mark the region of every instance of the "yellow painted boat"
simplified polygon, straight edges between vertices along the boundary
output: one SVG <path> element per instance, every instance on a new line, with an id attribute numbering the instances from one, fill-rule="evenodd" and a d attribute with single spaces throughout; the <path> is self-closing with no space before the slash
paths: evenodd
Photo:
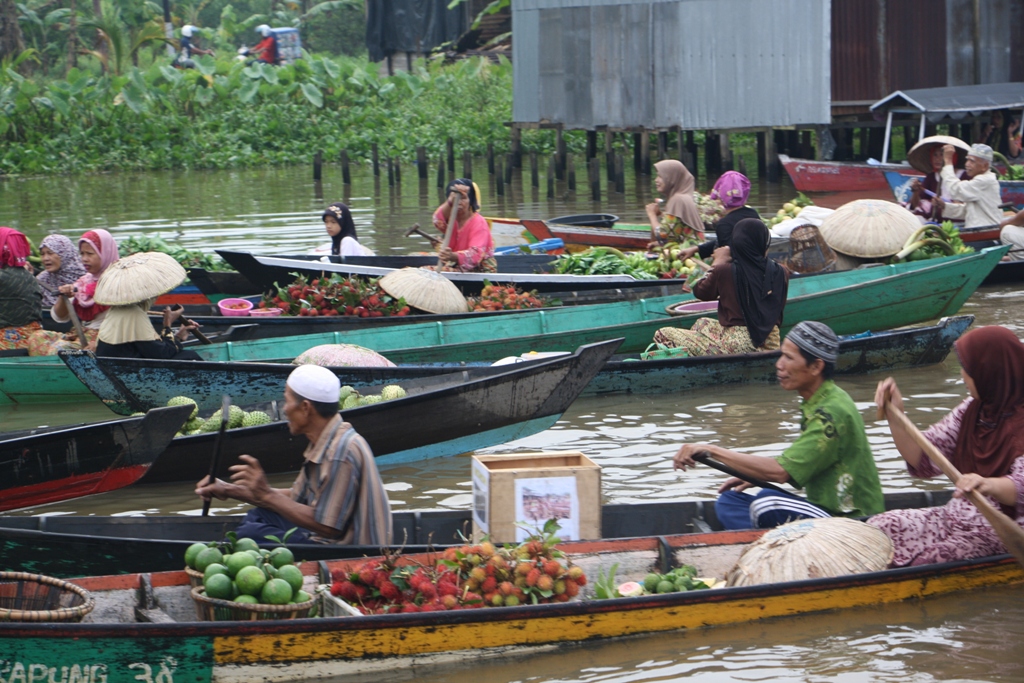
<path id="1" fill-rule="evenodd" d="M 82 623 L 0 623 L 0 677 L 5 681 L 174 681 L 202 682 L 299 681 L 459 661 L 487 656 L 529 652 L 596 640 L 682 629 L 693 629 L 895 602 L 1024 581 L 1024 571 L 1009 555 L 827 579 L 595 601 L 587 592 L 567 603 L 442 612 L 247 622 L 197 622 L 185 572 L 92 577 L 72 580 L 93 594 L 97 606 Z M 641 580 L 647 572 L 681 564 L 695 565 L 703 576 L 724 576 L 745 548 L 764 532 L 742 531 L 568 543 L 560 548 L 591 577 L 617 563 L 619 580 Z M 303 566 L 308 591 L 333 571 L 355 567 L 361 560 L 341 560 Z"/>

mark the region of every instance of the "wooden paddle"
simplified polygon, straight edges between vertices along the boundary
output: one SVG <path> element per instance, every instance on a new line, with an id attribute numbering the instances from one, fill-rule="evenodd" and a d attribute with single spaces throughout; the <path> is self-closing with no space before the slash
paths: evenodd
<path id="1" fill-rule="evenodd" d="M 221 422 L 216 439 L 207 486 L 215 483 L 223 437 L 226 430 L 229 419 L 231 400 L 228 395 L 224 395 L 222 400 L 221 415 Z M 203 502 L 202 517 L 208 516 L 209 511 L 212 501 L 212 496 Z"/>
<path id="2" fill-rule="evenodd" d="M 213 343 L 208 337 L 197 329 L 190 331 L 203 345 L 209 345 Z M 184 325 L 191 325 L 195 323 L 191 320 L 183 316 L 178 320 Z M 181 304 L 176 304 L 169 309 L 174 312 L 180 307 L 182 307 Z"/>
<path id="3" fill-rule="evenodd" d="M 964 495 L 974 504 L 993 528 L 1006 549 L 1024 567 L 1024 530 L 1013 520 L 994 507 L 984 495 L 975 490 Z M 878 418 L 887 417 L 890 422 L 895 421 L 901 425 L 928 457 L 955 485 L 962 475 L 949 461 L 918 429 L 901 410 L 892 404 L 887 395 L 883 406 L 878 408 Z"/>
<path id="4" fill-rule="evenodd" d="M 450 242 L 454 227 L 459 206 L 459 201 L 460 193 L 454 191 L 448 196 L 451 203 L 451 209 L 447 229 L 439 250 L 448 247 Z M 442 272 L 444 265 L 444 259 L 439 257 L 437 268 L 438 272 Z"/>
<path id="5" fill-rule="evenodd" d="M 423 232 L 419 223 L 416 223 L 404 233 L 406 237 L 410 237 L 414 235 L 417 235 L 425 238 L 435 247 L 441 243 L 441 240 L 427 233 Z"/>
<path id="6" fill-rule="evenodd" d="M 51 293 L 59 296 L 68 311 L 80 343 L 83 349 L 88 345 L 81 322 L 77 315 L 69 298 L 58 290 L 40 281 L 39 285 Z"/>
<path id="7" fill-rule="evenodd" d="M 710 452 L 706 451 L 702 451 L 694 455 L 695 460 L 729 475 L 743 480 L 760 488 L 772 490 L 793 495 L 792 493 L 774 484 L 743 474 L 729 466 L 719 462 L 713 458 Z"/>

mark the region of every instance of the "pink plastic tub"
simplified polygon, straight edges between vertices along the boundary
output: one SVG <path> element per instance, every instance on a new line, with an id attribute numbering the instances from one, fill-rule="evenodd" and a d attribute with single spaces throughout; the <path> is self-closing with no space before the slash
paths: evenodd
<path id="1" fill-rule="evenodd" d="M 227 298 L 218 302 L 218 307 L 222 315 L 227 316 L 248 316 L 254 305 L 248 300 L 237 298 Z"/>

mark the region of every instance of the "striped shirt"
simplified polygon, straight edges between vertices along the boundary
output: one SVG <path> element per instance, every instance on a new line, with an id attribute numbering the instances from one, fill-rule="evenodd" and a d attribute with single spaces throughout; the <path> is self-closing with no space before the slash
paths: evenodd
<path id="1" fill-rule="evenodd" d="M 385 545 L 390 544 L 392 524 L 389 502 L 369 445 L 351 426 L 336 415 L 326 426 L 316 442 L 309 445 L 304 452 L 305 463 L 291 490 L 291 497 L 297 502 L 314 508 L 316 521 L 321 524 L 338 530 L 339 534 L 333 538 L 314 536 L 313 541 L 332 544 Z"/>

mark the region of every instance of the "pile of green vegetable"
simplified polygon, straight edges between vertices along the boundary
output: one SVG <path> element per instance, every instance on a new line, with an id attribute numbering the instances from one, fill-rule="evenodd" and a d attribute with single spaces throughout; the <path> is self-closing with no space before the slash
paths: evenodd
<path id="1" fill-rule="evenodd" d="M 554 272 L 561 274 L 584 275 L 599 275 L 626 274 L 641 280 L 652 280 L 660 277 L 657 260 L 647 258 L 645 254 L 639 253 L 626 254 L 612 247 L 596 247 L 574 254 L 566 254 L 559 256 L 554 265 Z"/>
<path id="2" fill-rule="evenodd" d="M 926 224 L 912 234 L 905 244 L 902 250 L 891 258 L 893 262 L 922 260 L 959 254 L 970 253 L 975 251 L 961 240 L 959 231 L 951 221 L 944 221 L 941 226 L 933 224 Z"/>
<path id="3" fill-rule="evenodd" d="M 208 271 L 229 271 L 233 269 L 218 256 L 189 250 L 179 246 L 171 245 L 159 237 L 132 236 L 125 240 L 122 240 L 119 246 L 119 255 L 122 257 L 141 252 L 161 252 L 169 255 L 185 268 L 202 268 Z"/>

